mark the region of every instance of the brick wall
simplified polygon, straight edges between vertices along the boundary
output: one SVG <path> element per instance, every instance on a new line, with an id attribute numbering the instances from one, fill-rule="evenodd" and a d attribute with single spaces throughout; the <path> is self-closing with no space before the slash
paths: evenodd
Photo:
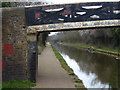
<path id="1" fill-rule="evenodd" d="M 3 81 L 8 80 L 12 80 L 18 78 L 24 79 L 28 79 L 28 72 L 27 65 L 28 67 L 27 58 L 27 47 L 28 45 L 27 40 L 27 36 L 26 29 L 22 27 L 25 25 L 25 18 L 24 14 L 25 16 L 24 8 L 6 8 L 8 9 L 3 9 L 2 18 L 2 45 L 3 49 L 2 54 L 2 59 L 4 63 L 4 68 L 2 73 L 2 77 Z"/>

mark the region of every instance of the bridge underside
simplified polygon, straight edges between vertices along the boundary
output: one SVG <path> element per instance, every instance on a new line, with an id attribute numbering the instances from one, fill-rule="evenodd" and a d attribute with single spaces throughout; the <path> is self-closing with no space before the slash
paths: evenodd
<path id="1" fill-rule="evenodd" d="M 50 24 L 42 25 L 28 26 L 27 33 L 32 33 L 41 32 L 45 32 L 50 31 L 48 32 L 61 31 L 76 30 L 91 29 L 98 28 L 102 28 L 109 27 L 107 28 L 112 27 L 119 27 L 120 25 L 120 20 L 101 20 L 99 21 L 92 21 L 80 22 L 76 22 L 64 23 Z"/>

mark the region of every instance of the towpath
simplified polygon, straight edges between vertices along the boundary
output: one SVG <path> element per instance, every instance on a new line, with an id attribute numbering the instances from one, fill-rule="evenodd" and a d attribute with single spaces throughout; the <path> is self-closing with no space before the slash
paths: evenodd
<path id="1" fill-rule="evenodd" d="M 33 88 L 75 88 L 74 83 L 72 80 L 72 79 L 68 74 L 61 66 L 57 58 L 56 58 L 54 53 L 50 45 L 48 43 L 46 47 L 43 51 L 42 54 L 38 56 L 38 67 L 37 82 L 37 86 Z"/>

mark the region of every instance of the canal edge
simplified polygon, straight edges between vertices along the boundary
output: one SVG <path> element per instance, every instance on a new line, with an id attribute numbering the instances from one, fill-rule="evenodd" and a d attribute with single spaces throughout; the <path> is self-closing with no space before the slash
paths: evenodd
<path id="1" fill-rule="evenodd" d="M 64 71 L 67 71 L 68 74 L 72 79 L 75 86 L 75 88 L 85 88 L 85 90 L 87 90 L 87 89 L 84 85 L 82 81 L 83 80 L 80 80 L 77 76 L 76 74 L 75 76 L 75 74 L 71 68 L 69 67 L 64 59 L 54 46 L 51 44 L 52 49 L 57 59 L 58 59 L 60 63 L 62 68 L 66 70 Z"/>
<path id="2" fill-rule="evenodd" d="M 79 49 L 82 49 L 92 53 L 97 53 L 107 55 L 115 58 L 116 59 L 120 60 L 120 56 L 119 58 L 120 54 L 120 53 L 108 51 L 106 51 L 94 48 L 88 47 L 73 46 L 68 44 L 60 43 L 58 44 L 62 45 L 72 47 Z M 93 49 L 91 51 L 88 49 Z"/>

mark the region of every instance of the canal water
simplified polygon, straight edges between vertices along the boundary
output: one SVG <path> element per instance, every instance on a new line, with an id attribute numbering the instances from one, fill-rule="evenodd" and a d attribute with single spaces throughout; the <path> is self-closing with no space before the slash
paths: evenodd
<path id="1" fill-rule="evenodd" d="M 85 50 L 79 49 L 78 49 L 74 47 L 59 45 L 55 45 L 57 49 L 63 57 L 67 63 L 69 67 L 70 66 L 73 70 L 74 72 L 78 77 L 78 78 L 82 80 L 85 87 L 88 88 L 118 88 L 119 77 L 118 76 L 119 72 L 119 68 L 118 67 L 120 60 L 118 60 L 113 57 L 107 55 L 95 53 L 91 53 Z"/>

